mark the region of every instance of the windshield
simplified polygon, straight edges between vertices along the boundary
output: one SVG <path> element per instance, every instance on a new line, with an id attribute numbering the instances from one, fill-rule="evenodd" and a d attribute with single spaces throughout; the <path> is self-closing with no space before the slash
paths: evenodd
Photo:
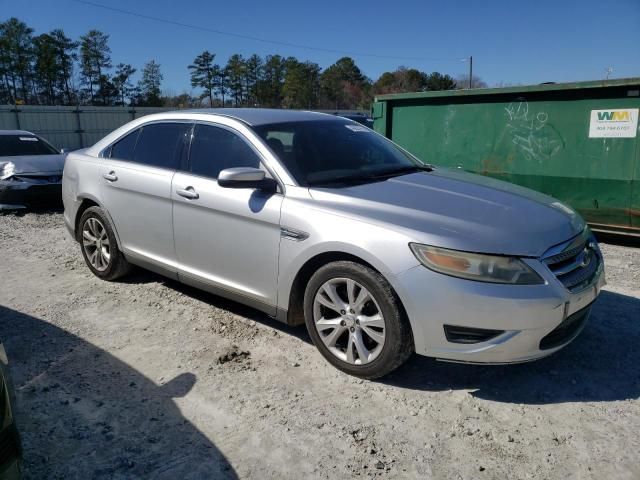
<path id="1" fill-rule="evenodd" d="M 43 140 L 33 135 L 0 135 L 0 157 L 9 156 L 45 155 L 57 154 L 60 153 Z"/>
<path id="2" fill-rule="evenodd" d="M 309 186 L 334 183 L 375 180 L 390 175 L 416 171 L 426 168 L 392 143 L 366 127 L 350 121 L 329 120 L 271 124 L 254 127 L 255 131 L 260 135 L 300 185 Z"/>

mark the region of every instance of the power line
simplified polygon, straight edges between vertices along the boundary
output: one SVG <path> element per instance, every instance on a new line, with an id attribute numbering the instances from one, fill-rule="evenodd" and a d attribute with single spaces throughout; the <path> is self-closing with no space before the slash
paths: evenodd
<path id="1" fill-rule="evenodd" d="M 368 57 L 389 59 L 404 60 L 431 61 L 462 61 L 465 59 L 458 57 L 451 57 L 435 58 L 383 55 L 368 53 L 331 49 L 262 38 L 200 26 L 135 12 L 85 0 L 72 0 L 74 2 L 107 10 L 135 17 L 186 28 L 222 35 L 277 45 L 323 52 L 334 53 L 359 57 Z"/>

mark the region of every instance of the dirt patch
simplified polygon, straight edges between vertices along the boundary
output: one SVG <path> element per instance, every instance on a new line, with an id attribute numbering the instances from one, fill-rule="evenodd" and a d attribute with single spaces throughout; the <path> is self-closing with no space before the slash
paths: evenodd
<path id="1" fill-rule="evenodd" d="M 499 367 L 448 364 L 416 356 L 392 375 L 378 382 L 361 381 L 331 368 L 310 343 L 304 328 L 288 328 L 256 311 L 140 270 L 119 284 L 97 280 L 84 265 L 77 245 L 67 237 L 60 214 L 0 215 L 0 335 L 10 357 L 18 404 L 17 417 L 24 442 L 26 478 L 79 478 L 276 478 L 280 479 L 373 477 L 396 478 L 640 478 L 637 454 L 640 449 L 640 248 L 603 244 L 609 284 L 594 307 L 592 317 L 581 336 L 562 352 L 534 363 Z"/>

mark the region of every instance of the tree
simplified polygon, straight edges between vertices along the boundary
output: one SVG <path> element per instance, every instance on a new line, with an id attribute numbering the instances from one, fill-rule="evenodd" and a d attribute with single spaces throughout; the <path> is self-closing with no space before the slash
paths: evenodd
<path id="1" fill-rule="evenodd" d="M 210 53 L 207 49 L 195 58 L 193 64 L 189 65 L 188 68 L 191 72 L 191 87 L 202 88 L 206 91 L 203 97 L 208 95 L 209 101 L 209 106 L 213 108 L 213 98 L 214 90 L 219 82 L 218 83 L 219 71 L 219 66 L 214 64 L 215 54 Z"/>
<path id="2" fill-rule="evenodd" d="M 374 84 L 373 87 L 374 94 L 384 94 L 422 91 L 426 90 L 428 81 L 429 75 L 416 69 L 410 69 L 402 66 L 392 72 L 384 72 Z"/>
<path id="3" fill-rule="evenodd" d="M 118 98 L 122 106 L 126 106 L 125 98 L 131 98 L 134 92 L 134 88 L 131 82 L 131 78 L 136 71 L 134 67 L 128 64 L 119 63 L 116 67 L 116 71 L 111 81 L 117 93 Z"/>
<path id="4" fill-rule="evenodd" d="M 81 37 L 80 49 L 81 71 L 82 81 L 85 86 L 86 92 L 89 96 L 92 104 L 96 104 L 96 97 L 100 97 L 103 105 L 108 105 L 109 85 L 106 84 L 110 81 L 106 74 L 111 67 L 110 49 L 108 45 L 108 40 L 109 36 L 97 30 L 91 30 L 85 35 Z"/>
<path id="5" fill-rule="evenodd" d="M 469 89 L 469 74 L 463 74 L 458 76 L 457 76 L 455 80 L 457 89 Z M 479 77 L 473 74 L 472 81 L 472 88 L 487 88 L 488 84 Z"/>
<path id="6" fill-rule="evenodd" d="M 225 70 L 227 77 L 227 86 L 230 93 L 234 100 L 234 105 L 237 107 L 243 105 L 245 96 L 245 88 L 244 84 L 246 65 L 243 57 L 239 54 L 234 54 L 229 59 L 225 68 Z"/>
<path id="7" fill-rule="evenodd" d="M 35 71 L 39 93 L 44 99 L 46 104 L 52 105 L 56 103 L 57 99 L 57 92 L 56 87 L 59 74 L 58 67 L 56 60 L 56 49 L 53 37 L 48 34 L 41 34 L 33 39 L 35 55 Z"/>
<path id="8" fill-rule="evenodd" d="M 76 99 L 76 94 L 73 87 L 74 62 L 78 59 L 77 50 L 79 42 L 73 41 L 65 35 L 63 30 L 59 29 L 53 29 L 50 33 L 55 50 L 57 70 L 58 70 L 57 81 L 57 87 L 63 98 L 63 103 L 69 104 L 73 104 Z"/>
<path id="9" fill-rule="evenodd" d="M 352 109 L 365 106 L 370 83 L 350 57 L 343 57 L 324 71 L 320 77 L 320 89 L 326 106 L 330 108 L 341 109 Z"/>
<path id="10" fill-rule="evenodd" d="M 300 109 L 304 108 L 309 109 L 318 107 L 320 69 L 319 65 L 309 62 L 302 63 L 290 56 L 286 61 L 286 71 L 282 90 L 283 98 L 282 107 Z"/>
<path id="11" fill-rule="evenodd" d="M 400 67 L 392 72 L 384 72 L 374 84 L 373 89 L 375 94 L 381 94 L 411 92 L 434 90 L 444 90 L 456 88 L 456 83 L 452 77 L 435 72 L 430 74 L 414 69 L 409 69 L 405 67 Z"/>
<path id="12" fill-rule="evenodd" d="M 257 82 L 258 103 L 262 106 L 274 108 L 281 108 L 283 93 L 284 79 L 286 71 L 285 60 L 279 55 L 268 55 L 265 59 L 262 71 L 262 78 Z"/>
<path id="13" fill-rule="evenodd" d="M 162 102 L 160 97 L 161 89 L 160 89 L 163 76 L 160 70 L 160 65 L 153 60 L 152 60 L 146 64 L 142 72 L 142 77 L 138 84 L 139 93 L 137 102 L 136 103 L 142 106 L 161 106 Z"/>
<path id="14" fill-rule="evenodd" d="M 16 18 L 11 18 L 0 25 L 0 47 L 0 63 L 2 67 L 5 86 L 12 103 L 20 101 L 28 103 L 32 97 L 33 89 L 34 52 L 32 35 L 34 30 Z"/>
<path id="15" fill-rule="evenodd" d="M 246 101 L 247 105 L 254 106 L 259 105 L 259 82 L 262 76 L 263 64 L 262 59 L 256 54 L 254 54 L 245 61 L 245 81 Z"/>
<path id="16" fill-rule="evenodd" d="M 221 68 L 218 64 L 214 65 L 215 70 L 216 86 L 216 90 L 217 94 L 221 96 L 222 103 L 223 108 L 226 104 L 225 100 L 225 96 L 228 90 L 227 85 L 227 73 L 225 68 Z"/>
<path id="17" fill-rule="evenodd" d="M 434 91 L 437 90 L 451 90 L 457 88 L 457 83 L 452 77 L 447 74 L 441 74 L 438 72 L 433 72 L 428 75 L 426 83 L 426 90 Z"/>
<path id="18" fill-rule="evenodd" d="M 178 95 L 170 94 L 166 94 L 162 96 L 162 106 L 166 107 L 175 108 L 190 108 L 201 107 L 202 97 L 193 97 L 187 93 L 185 92 Z"/>

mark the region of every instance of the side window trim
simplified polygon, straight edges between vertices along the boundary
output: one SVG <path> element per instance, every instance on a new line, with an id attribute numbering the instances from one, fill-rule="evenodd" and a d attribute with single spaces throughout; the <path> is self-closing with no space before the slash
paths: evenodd
<path id="1" fill-rule="evenodd" d="M 187 167 L 186 173 L 201 178 L 203 178 L 217 182 L 217 178 L 213 178 L 209 176 L 205 176 L 194 173 L 191 170 L 191 148 L 194 138 L 195 127 L 199 125 L 220 128 L 236 135 L 255 153 L 260 162 L 260 167 L 266 171 L 279 185 L 278 192 L 280 194 L 284 192 L 284 185 L 281 180 L 268 164 L 265 158 L 260 151 L 256 149 L 252 142 L 241 132 L 230 126 L 218 123 L 214 121 L 208 121 L 196 120 L 191 133 L 191 138 L 189 144 Z"/>
<path id="2" fill-rule="evenodd" d="M 188 119 L 164 119 L 160 120 L 155 120 L 144 123 L 126 132 L 115 140 L 101 151 L 99 155 L 100 158 L 112 159 L 111 155 L 113 146 L 127 136 L 135 131 L 138 131 L 133 151 L 135 152 L 140 135 L 144 127 L 156 124 L 163 124 L 167 123 L 172 124 L 191 124 L 189 144 L 187 149 L 182 146 L 181 153 L 179 160 L 179 166 L 178 170 L 168 169 L 164 167 L 149 165 L 131 160 L 125 160 L 114 158 L 114 160 L 120 161 L 152 168 L 158 168 L 163 170 L 178 171 L 183 165 L 188 163 L 188 155 L 190 152 L 190 147 L 193 136 L 193 130 L 195 126 L 194 120 Z M 186 159 L 185 157 L 185 150 L 188 150 Z"/>

